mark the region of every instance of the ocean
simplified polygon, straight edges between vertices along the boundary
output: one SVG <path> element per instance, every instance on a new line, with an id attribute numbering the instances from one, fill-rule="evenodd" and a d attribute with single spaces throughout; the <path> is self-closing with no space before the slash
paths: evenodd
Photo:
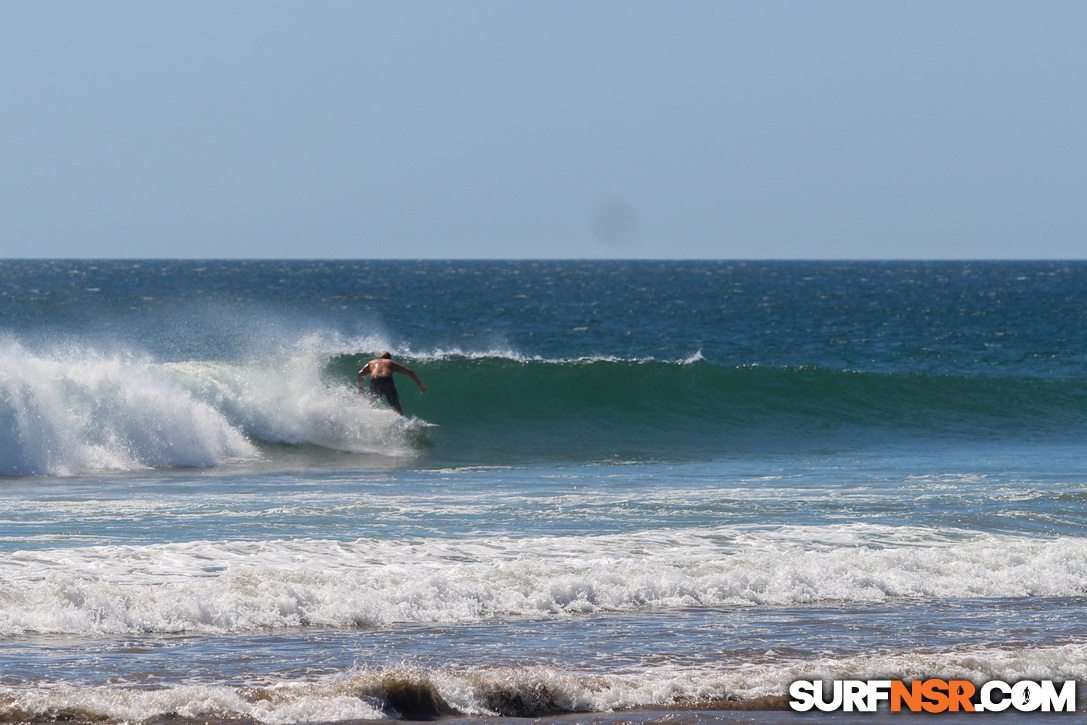
<path id="1" fill-rule="evenodd" d="M 439 718 L 451 723 L 772 723 L 918 720 L 909 714 L 794 713 L 785 704 L 793 680 L 876 679 L 1077 680 L 1087 709 L 1087 262 L 87 261 L 2 260 L 0 264 L 0 722 L 296 724 Z M 357 391 L 359 367 L 386 349 L 418 375 L 428 391 L 396 376 L 406 419 Z M 1064 723 L 1077 715 L 1005 713 L 988 719 Z M 939 722 L 976 722 L 978 714 L 944 713 Z"/>

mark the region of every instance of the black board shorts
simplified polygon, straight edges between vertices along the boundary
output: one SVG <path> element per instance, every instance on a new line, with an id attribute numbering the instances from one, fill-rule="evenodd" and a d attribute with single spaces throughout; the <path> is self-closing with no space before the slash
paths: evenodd
<path id="1" fill-rule="evenodd" d="M 370 381 L 369 391 L 372 398 L 378 400 L 383 395 L 394 408 L 398 406 L 398 394 L 393 380 L 391 376 L 385 377 L 372 377 Z"/>

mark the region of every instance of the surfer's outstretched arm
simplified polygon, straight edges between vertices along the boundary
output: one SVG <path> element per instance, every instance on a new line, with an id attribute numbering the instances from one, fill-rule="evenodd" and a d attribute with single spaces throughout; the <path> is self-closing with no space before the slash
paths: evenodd
<path id="1" fill-rule="evenodd" d="M 370 372 L 370 364 L 368 363 L 358 372 L 358 388 L 360 392 L 364 392 L 364 379 L 366 375 Z"/>
<path id="2" fill-rule="evenodd" d="M 420 391 L 426 393 L 426 387 L 412 370 L 396 362 L 392 362 L 392 369 L 397 372 L 407 375 L 416 383 Z"/>

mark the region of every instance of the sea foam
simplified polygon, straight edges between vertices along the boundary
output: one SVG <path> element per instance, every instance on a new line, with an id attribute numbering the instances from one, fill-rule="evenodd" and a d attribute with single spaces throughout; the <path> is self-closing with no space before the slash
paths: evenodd
<path id="1" fill-rule="evenodd" d="M 811 548 L 798 545 L 806 527 L 763 530 L 740 527 L 601 536 L 505 538 L 426 541 L 354 540 L 200 541 L 139 546 L 104 546 L 13 552 L 0 561 L 0 635 L 27 633 L 244 632 L 270 628 L 384 626 L 400 623 L 448 623 L 630 611 L 651 608 L 675 609 L 841 603 L 882 603 L 896 600 L 1076 596 L 1087 588 L 1087 543 L 1074 537 L 1040 540 L 1010 536 L 967 534 L 948 538 L 935 531 L 914 532 L 915 544 L 891 543 L 908 537 L 888 526 L 875 531 L 839 526 L 839 541 Z"/>
<path id="2" fill-rule="evenodd" d="M 274 725 L 390 719 L 428 720 L 457 715 L 475 716 L 538 717 L 574 712 L 602 712 L 644 709 L 655 711 L 653 721 L 661 720 L 659 708 L 678 707 L 686 710 L 775 709 L 783 707 L 789 683 L 797 679 L 925 679 L 931 677 L 966 679 L 979 683 L 992 679 L 1087 679 L 1087 647 L 1077 644 L 1057 647 L 1001 650 L 985 648 L 953 653 L 880 654 L 849 657 L 786 660 L 775 664 L 754 665 L 741 662 L 681 666 L 664 664 L 625 668 L 623 672 L 574 670 L 541 665 L 518 667 L 359 667 L 307 681 L 262 675 L 259 684 L 237 686 L 192 684 L 150 688 L 118 686 L 79 687 L 71 685 L 32 688 L 0 687 L 0 721 L 107 720 L 133 722 L 163 718 L 247 720 Z"/>
<path id="3" fill-rule="evenodd" d="M 374 406 L 352 386 L 337 385 L 323 379 L 324 353 L 300 350 L 258 361 L 236 362 L 192 362 L 168 364 L 164 367 L 192 397 L 213 407 L 235 426 L 253 439 L 270 443 L 309 444 L 352 453 L 379 453 L 389 455 L 409 455 L 412 449 L 405 441 L 395 413 L 390 409 Z"/>
<path id="4" fill-rule="evenodd" d="M 411 454 L 394 412 L 374 407 L 349 387 L 327 383 L 321 378 L 322 360 L 319 353 L 303 349 L 261 360 L 242 362 L 205 361 L 162 363 L 127 354 L 105 355 L 78 349 L 37 355 L 10 341 L 0 355 L 0 476 L 62 476 L 99 471 L 121 471 L 152 467 L 209 467 L 231 459 L 249 459 L 259 456 L 257 442 L 307 444 L 356 453 Z"/>
<path id="5" fill-rule="evenodd" d="M 152 362 L 124 356 L 100 356 L 83 352 L 71 352 L 47 357 L 35 355 L 11 343 L 0 354 L 0 476 L 63 475 L 86 471 L 127 470 L 151 466 L 209 466 L 228 458 L 256 456 L 252 443 L 217 410 L 192 396 Z"/>

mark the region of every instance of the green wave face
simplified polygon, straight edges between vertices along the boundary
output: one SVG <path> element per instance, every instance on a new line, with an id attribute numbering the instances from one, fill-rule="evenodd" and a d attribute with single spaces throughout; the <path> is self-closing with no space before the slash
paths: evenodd
<path id="1" fill-rule="evenodd" d="M 554 361 L 452 356 L 406 361 L 428 385 L 428 392 L 420 396 L 407 378 L 397 377 L 406 413 L 442 426 L 435 443 L 450 455 L 463 450 L 466 456 L 595 459 L 680 455 L 719 455 L 734 451 L 782 450 L 796 447 L 847 446 L 921 437 L 976 439 L 1075 436 L 1087 420 L 1087 385 L 1077 380 L 1046 380 L 1022 377 L 963 377 L 921 374 L 887 374 L 834 371 L 819 367 L 777 368 L 717 366 L 700 359 L 688 362 L 593 360 Z M 326 374 L 337 380 L 353 379 L 361 359 L 343 355 L 331 362 Z"/>

